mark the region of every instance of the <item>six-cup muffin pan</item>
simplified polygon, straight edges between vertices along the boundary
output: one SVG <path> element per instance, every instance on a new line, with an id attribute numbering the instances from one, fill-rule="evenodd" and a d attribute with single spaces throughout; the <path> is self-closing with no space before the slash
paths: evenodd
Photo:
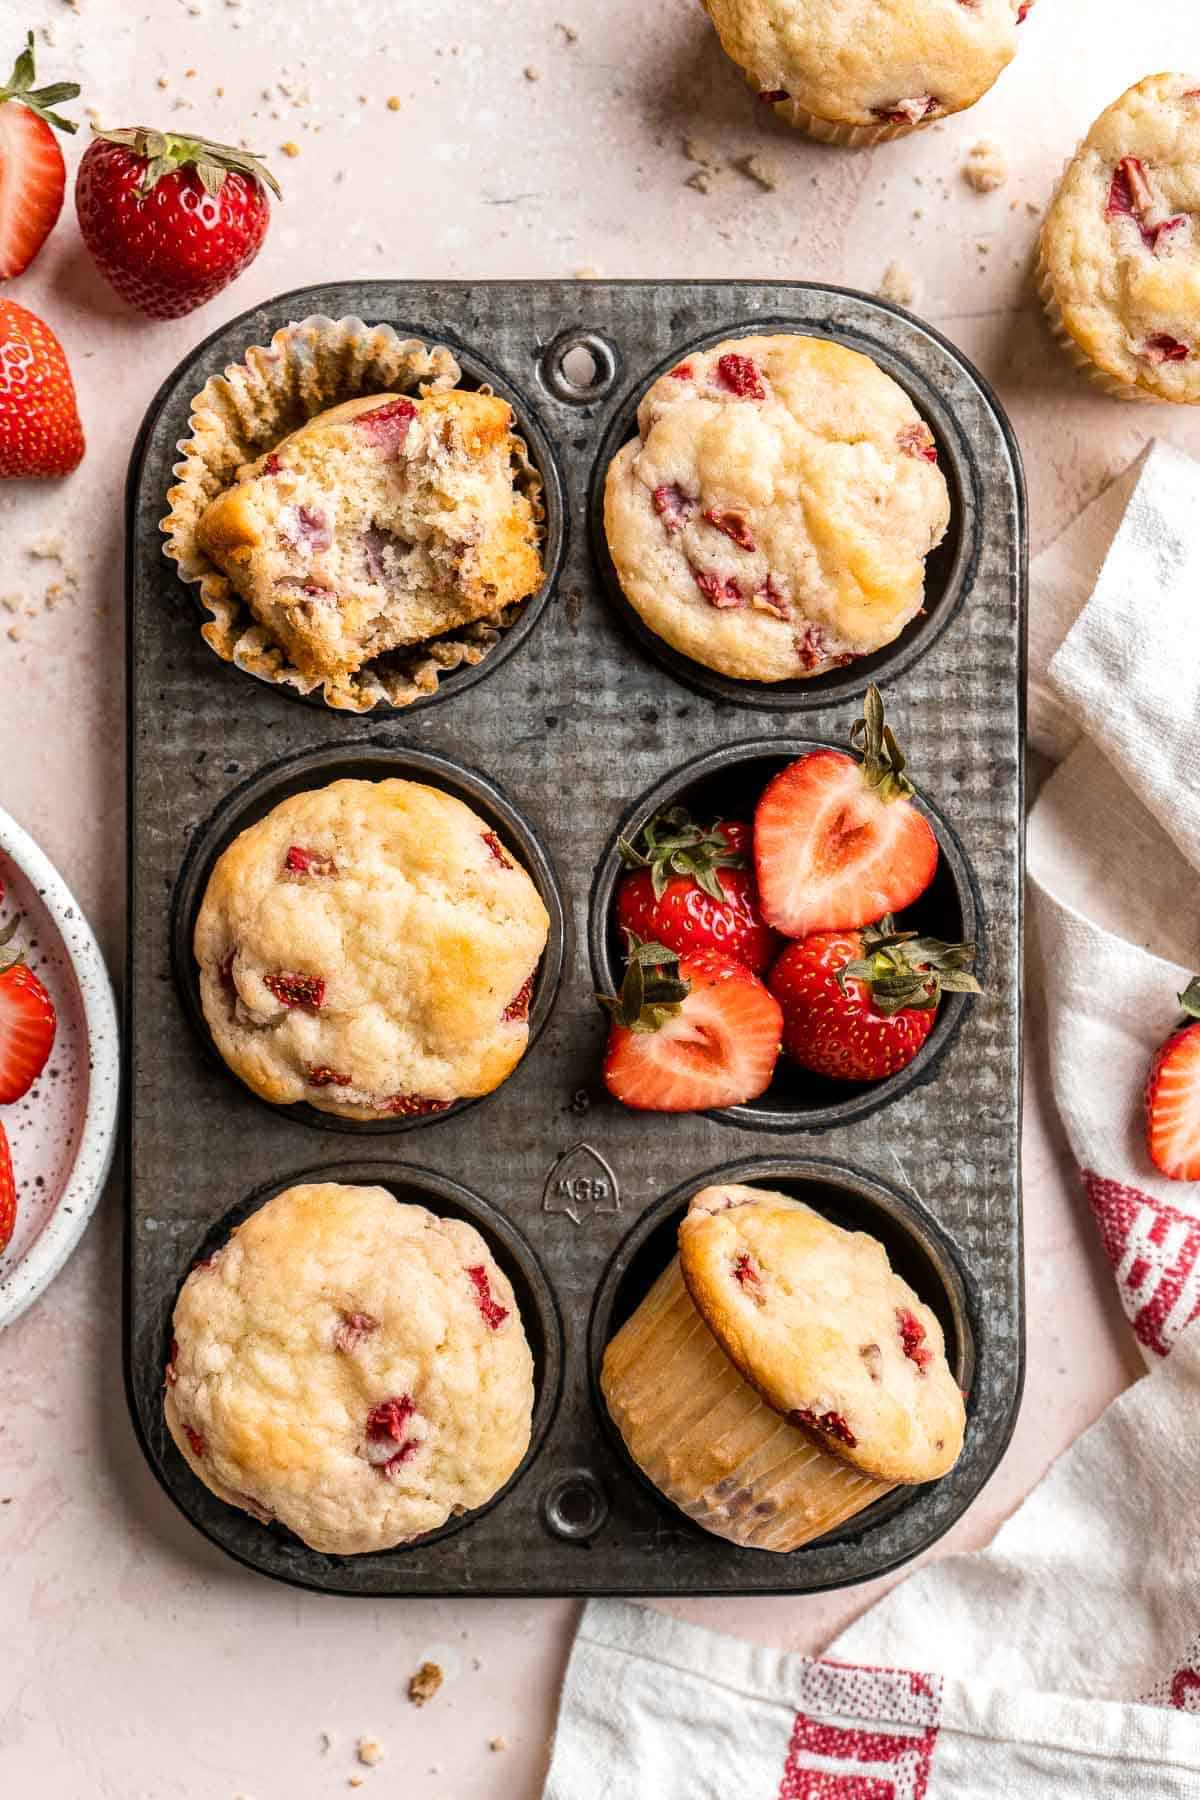
<path id="1" fill-rule="evenodd" d="M 155 397 L 133 452 L 128 489 L 130 924 L 126 1001 L 127 1204 L 126 1374 L 134 1423 L 155 1474 L 195 1526 L 256 1570 L 318 1590 L 367 1595 L 805 1592 L 875 1577 L 927 1548 L 963 1513 L 999 1461 L 1015 1420 L 1024 1369 L 1019 1158 L 1025 511 L 1019 456 L 1008 424 L 976 371 L 938 334 L 887 304 L 830 287 L 732 282 L 366 283 L 300 290 L 240 317 L 195 349 Z M 547 584 L 491 655 L 407 709 L 339 714 L 223 664 L 201 641 L 198 603 L 162 555 L 159 525 L 192 398 L 206 379 L 288 322 L 316 313 L 382 322 L 460 355 L 466 385 L 487 383 L 509 400 L 545 485 Z M 533 1438 L 521 1468 L 490 1505 L 389 1553 L 330 1558 L 216 1500 L 189 1472 L 165 1432 L 160 1400 L 174 1298 L 189 1268 L 254 1207 L 297 1179 L 368 1181 L 477 1226 L 513 1282 L 537 1369 Z M 811 745 L 845 743 L 869 681 L 878 681 L 941 849 L 937 878 L 911 912 L 922 930 L 977 939 L 983 996 L 947 996 L 926 1047 L 905 1072 L 873 1087 L 817 1081 L 784 1068 L 761 1101 L 697 1116 L 627 1112 L 607 1097 L 600 1077 L 606 1023 L 592 996 L 620 975 L 610 904 L 620 868 L 615 842 L 667 803 L 746 816 L 767 777 Z M 189 937 L 208 874 L 225 843 L 288 794 L 344 776 L 412 778 L 447 788 L 485 817 L 528 869 L 551 913 L 551 938 L 535 985 L 527 1056 L 496 1093 L 431 1118 L 362 1124 L 257 1100 L 215 1056 L 200 1011 Z M 766 330 L 817 333 L 869 354 L 906 389 L 935 434 L 954 509 L 948 536 L 929 561 L 926 610 L 889 649 L 806 683 L 738 684 L 691 664 L 646 634 L 615 586 L 601 524 L 604 468 L 635 428 L 636 401 L 652 379 L 693 348 Z M 597 1385 L 602 1349 L 673 1253 L 674 1230 L 692 1192 L 714 1179 L 752 1180 L 801 1196 L 839 1223 L 871 1231 L 943 1323 L 951 1364 L 969 1396 L 965 1452 L 941 1483 L 893 1492 L 838 1531 L 787 1556 L 737 1548 L 698 1529 L 640 1477 L 608 1422 Z"/>

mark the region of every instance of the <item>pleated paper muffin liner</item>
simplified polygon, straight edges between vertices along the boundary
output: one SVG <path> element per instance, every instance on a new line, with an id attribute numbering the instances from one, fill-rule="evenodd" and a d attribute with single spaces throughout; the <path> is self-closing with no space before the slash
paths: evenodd
<path id="1" fill-rule="evenodd" d="M 609 1412 L 635 1462 L 666 1498 L 706 1530 L 740 1546 L 782 1552 L 793 1550 L 837 1527 L 888 1492 L 893 1484 L 873 1479 L 817 1447 L 808 1436 L 774 1411 L 739 1373 L 710 1332 L 686 1290 L 677 1256 L 608 1347 L 600 1381 Z"/>
<path id="2" fill-rule="evenodd" d="M 336 709 L 365 713 L 381 703 L 400 708 L 436 691 L 441 676 L 462 666 L 478 666 L 529 602 L 520 601 L 439 637 L 389 652 L 350 675 L 326 678 L 303 675 L 198 543 L 199 520 L 210 502 L 237 479 L 237 474 L 314 416 L 349 399 L 377 393 L 425 393 L 457 386 L 462 373 L 451 350 L 402 338 L 386 323 L 370 326 L 354 316 L 336 320 L 317 315 L 279 329 L 268 346 L 249 346 L 242 361 L 213 376 L 193 399 L 189 421 L 192 436 L 177 445 L 184 460 L 173 466 L 178 482 L 167 493 L 171 512 L 159 523 L 167 538 L 164 550 L 184 582 L 198 587 L 201 606 L 210 616 L 201 633 L 215 654 L 258 678 L 309 695 L 319 690 L 324 703 Z M 523 442 L 516 436 L 516 483 L 529 499 L 539 528 L 543 524 L 542 482 Z"/>
<path id="3" fill-rule="evenodd" d="M 1110 397 L 1126 401 L 1161 402 L 1172 404 L 1172 397 L 1152 391 L 1136 383 L 1115 376 L 1101 367 L 1082 348 L 1066 326 L 1046 258 L 1043 242 L 1039 240 L 1035 277 L 1037 289 L 1053 336 L 1075 367 L 1083 373 L 1093 385 Z M 1189 404 L 1185 400 L 1174 404 Z"/>
<path id="4" fill-rule="evenodd" d="M 832 120 L 813 113 L 790 96 L 786 99 L 762 103 L 770 105 L 773 112 L 791 126 L 813 139 L 836 147 L 865 148 L 912 134 L 953 115 L 940 113 L 921 120 L 900 122 L 884 121 L 869 124 Z M 757 91 L 757 84 L 751 80 L 748 84 Z"/>

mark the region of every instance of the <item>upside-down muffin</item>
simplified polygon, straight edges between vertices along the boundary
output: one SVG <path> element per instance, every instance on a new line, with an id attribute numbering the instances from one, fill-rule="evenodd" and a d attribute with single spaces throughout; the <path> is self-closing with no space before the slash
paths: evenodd
<path id="1" fill-rule="evenodd" d="M 1017 29 L 1033 0 L 703 0 L 724 48 L 761 99 L 789 123 L 826 142 L 860 146 L 899 136 L 975 104 L 990 88 L 1017 51 Z"/>
<path id="2" fill-rule="evenodd" d="M 542 581 L 539 532 L 531 501 L 514 480 L 519 448 L 508 403 L 488 393 L 444 389 L 413 397 L 379 394 L 352 399 L 319 414 L 239 472 L 237 481 L 213 499 L 199 520 L 196 541 L 303 676 L 337 685 L 388 651 L 414 645 L 496 613 L 536 592 Z"/>
<path id="3" fill-rule="evenodd" d="M 932 433 L 903 390 L 868 357 L 823 338 L 783 334 L 727 341 L 690 355 L 650 386 L 638 409 L 639 435 L 614 456 L 606 480 L 605 519 L 608 544 L 624 594 L 649 629 L 686 657 L 733 678 L 773 682 L 821 674 L 891 643 L 924 605 L 925 557 L 944 535 L 951 508 Z"/>
<path id="4" fill-rule="evenodd" d="M 167 1428 L 194 1473 L 219 1498 L 265 1522 L 278 1520 L 318 1552 L 343 1555 L 391 1549 L 487 1502 L 515 1472 L 529 1444 L 533 1399 L 533 1362 L 511 1286 L 474 1227 L 397 1201 L 383 1188 L 330 1183 L 299 1185 L 270 1200 L 235 1230 L 224 1246 L 190 1272 L 176 1303 L 164 1399 Z"/>
<path id="5" fill-rule="evenodd" d="M 726 1185 L 699 1191 L 679 1227 L 679 1254 L 605 1351 L 601 1385 L 609 1410 L 633 1459 L 664 1494 L 705 1529 L 745 1547 L 787 1552 L 829 1531 L 899 1484 L 925 1483 L 947 1473 L 961 1453 L 965 1421 L 964 1401 L 947 1361 L 938 1317 L 890 1267 L 883 1245 L 865 1233 L 844 1231 L 794 1198 L 752 1186 Z"/>
<path id="6" fill-rule="evenodd" d="M 1153 74 L 1136 84 L 1101 114 L 1067 167 L 1044 224 L 1040 241 L 1039 284 L 1049 317 L 1064 348 L 1111 395 L 1192 403 L 1200 402 L 1200 76 Z"/>
<path id="7" fill-rule="evenodd" d="M 358 1120 L 442 1113 L 457 1099 L 488 1094 L 512 1072 L 526 1049 L 533 980 L 547 937 L 549 915 L 529 875 L 487 822 L 451 794 L 410 780 L 342 780 L 286 799 L 229 844 L 212 869 L 193 935 L 203 1009 L 217 1049 L 233 1072 L 264 1099 L 281 1104 L 304 1101 L 322 1110 Z"/>

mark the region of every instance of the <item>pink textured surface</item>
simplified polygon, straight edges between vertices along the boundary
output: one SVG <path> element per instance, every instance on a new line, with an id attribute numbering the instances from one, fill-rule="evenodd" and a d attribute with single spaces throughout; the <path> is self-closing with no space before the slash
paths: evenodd
<path id="1" fill-rule="evenodd" d="M 343 0 L 142 0 L 27 0 L 21 23 L 52 24 L 57 44 L 38 48 L 43 80 L 78 74 L 104 122 L 196 129 L 268 152 L 286 190 L 259 260 L 233 288 L 189 319 L 156 325 L 132 315 L 88 265 L 68 208 L 45 252 L 11 292 L 55 324 L 73 365 L 90 450 L 79 473 L 60 485 L 0 487 L 0 598 L 17 596 L 18 612 L 0 611 L 0 801 L 37 836 L 86 909 L 113 964 L 119 960 L 123 910 L 121 487 L 129 441 L 158 384 L 195 340 L 271 293 L 336 276 L 565 276 L 589 265 L 608 276 L 794 276 L 875 288 L 892 260 L 916 279 L 915 309 L 964 348 L 999 389 L 1026 451 L 1035 548 L 1048 541 L 1155 432 L 1200 455 L 1200 413 L 1116 404 L 1088 389 L 1049 340 L 1027 278 L 1038 218 L 1064 158 L 1100 108 L 1145 71 L 1171 67 L 1195 34 L 1194 0 L 1144 0 L 1132 40 L 1124 4 L 1093 0 L 1082 41 L 1077 7 L 1045 0 L 1029 14 L 1018 62 L 973 112 L 870 153 L 828 152 L 785 131 L 724 62 L 694 0 L 528 0 L 498 27 L 491 0 L 369 8 Z M 274 1586 L 240 1570 L 196 1537 L 154 1485 L 131 1435 L 120 1388 L 120 1196 L 111 1190 L 79 1253 L 45 1297 L 0 1338 L 0 1549 L 7 1628 L 0 1640 L 0 1789 L 50 1800 L 259 1800 L 344 1792 L 348 1778 L 414 1800 L 529 1800 L 539 1785 L 574 1609 L 569 1603 L 375 1603 L 323 1599 Z M 1033 993 L 1025 1154 L 1030 1364 L 1022 1420 L 1001 1471 L 940 1551 L 983 1543 L 1052 1459 L 1141 1367 L 1045 1095 Z M 874 1596 L 864 1588 L 806 1601 L 679 1601 L 672 1610 L 768 1644 L 813 1651 Z M 1005 149 L 1009 183 L 981 197 L 959 175 L 968 149 L 987 136 Z M 26 551 L 57 535 L 79 590 L 51 612 L 40 601 L 58 566 Z M 443 1690 L 419 1712 L 403 1697 L 407 1676 L 427 1657 L 447 1670 Z M 685 133 L 723 166 L 706 195 L 686 186 Z M 355 1764 L 353 1745 L 363 1732 L 379 1737 L 386 1759 L 373 1771 Z M 755 151 L 775 168 L 770 192 L 733 165 Z"/>

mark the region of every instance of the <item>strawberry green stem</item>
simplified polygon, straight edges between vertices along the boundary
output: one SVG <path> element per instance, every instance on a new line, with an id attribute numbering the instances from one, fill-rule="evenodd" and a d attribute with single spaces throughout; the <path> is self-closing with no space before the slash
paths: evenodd
<path id="1" fill-rule="evenodd" d="M 876 1010 L 887 1017 L 903 1009 L 928 1010 L 936 1006 L 943 992 L 981 992 L 978 982 L 967 967 L 976 954 L 974 943 L 949 943 L 912 932 L 896 932 L 891 915 L 885 915 L 877 924 L 862 931 L 862 943 L 867 954 L 861 959 L 848 962 L 837 971 L 838 986 L 845 992 L 847 979 L 854 979 L 867 987 Z"/>
<path id="2" fill-rule="evenodd" d="M 81 91 L 78 82 L 62 82 L 35 89 L 34 37 L 32 31 L 28 31 L 24 48 L 18 56 L 6 86 L 0 88 L 0 104 L 17 100 L 54 129 L 72 134 L 78 130 L 77 123 L 51 110 L 56 104 L 77 98 Z"/>
<path id="3" fill-rule="evenodd" d="M 857 721 L 851 730 L 850 743 L 862 755 L 862 771 L 864 782 L 885 801 L 912 797 L 915 790 L 905 774 L 906 758 L 885 719 L 883 703 L 878 687 L 872 682 L 865 697 L 863 718 Z"/>
<path id="4" fill-rule="evenodd" d="M 208 195 L 215 197 L 219 194 L 228 173 L 234 171 L 251 178 L 261 186 L 268 186 L 277 198 L 282 198 L 282 191 L 275 177 L 256 153 L 195 138 L 168 133 L 145 127 L 106 130 L 93 126 L 94 136 L 130 149 L 147 163 L 138 191 L 141 198 L 147 198 L 164 175 L 193 166 Z"/>

